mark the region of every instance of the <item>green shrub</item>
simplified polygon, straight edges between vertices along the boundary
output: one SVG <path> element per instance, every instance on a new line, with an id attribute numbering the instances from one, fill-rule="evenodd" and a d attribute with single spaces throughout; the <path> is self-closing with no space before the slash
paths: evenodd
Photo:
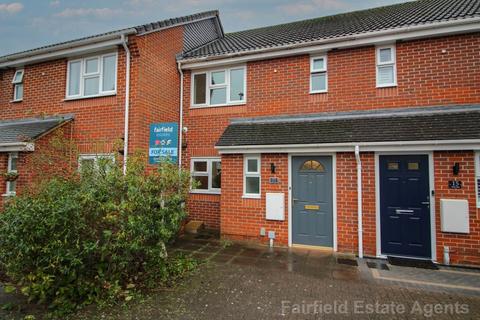
<path id="1" fill-rule="evenodd" d="M 178 269 L 187 265 L 167 260 L 166 244 L 175 237 L 185 216 L 184 202 L 189 188 L 189 175 L 169 162 L 161 163 L 154 172 L 146 173 L 144 160 L 139 157 L 130 157 L 127 174 L 123 176 L 121 167 L 101 160 L 98 168 L 84 168 L 80 177 L 78 173 L 62 178 L 56 176 L 39 183 L 35 188 L 11 201 L 0 215 L 0 266 L 31 300 L 47 303 L 55 312 L 66 312 L 84 304 L 109 301 L 120 298 L 128 298 L 130 289 L 154 282 L 168 281 Z"/>

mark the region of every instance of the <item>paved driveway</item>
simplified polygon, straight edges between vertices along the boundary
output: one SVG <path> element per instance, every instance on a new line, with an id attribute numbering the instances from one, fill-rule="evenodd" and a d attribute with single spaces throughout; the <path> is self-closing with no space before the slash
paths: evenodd
<path id="1" fill-rule="evenodd" d="M 438 271 L 388 266 L 390 270 L 372 269 L 367 266 L 366 261 L 347 256 L 336 256 L 323 252 L 304 250 L 271 249 L 257 246 L 227 245 L 215 239 L 203 239 L 180 239 L 171 249 L 174 254 L 189 254 L 205 262 L 179 286 L 168 290 L 162 289 L 152 293 L 148 299 L 129 304 L 128 308 L 117 308 L 101 311 L 84 312 L 75 319 L 132 319 L 139 320 L 168 319 L 367 319 L 480 319 L 480 273 L 474 270 L 444 269 Z"/>
<path id="2" fill-rule="evenodd" d="M 367 260 L 360 260 L 347 256 L 335 256 L 329 253 L 306 250 L 271 249 L 257 246 L 244 246 L 236 244 L 224 246 L 218 240 L 196 239 L 182 239 L 175 246 L 176 253 L 189 254 L 207 262 L 198 273 L 173 293 L 158 297 L 148 303 L 158 306 L 153 314 L 159 318 L 184 319 L 318 319 L 346 318 L 365 319 L 480 319 L 480 273 L 475 270 L 449 269 L 429 270 L 390 266 L 386 267 L 374 260 L 370 267 L 378 265 L 379 269 L 367 267 Z"/>

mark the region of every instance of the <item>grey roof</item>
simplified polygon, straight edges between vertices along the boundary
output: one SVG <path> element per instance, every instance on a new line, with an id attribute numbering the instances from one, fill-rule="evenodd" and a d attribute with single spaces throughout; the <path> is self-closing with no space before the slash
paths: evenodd
<path id="1" fill-rule="evenodd" d="M 58 47 L 62 47 L 69 44 L 73 46 L 77 43 L 82 43 L 87 40 L 101 39 L 111 35 L 119 35 L 123 33 L 136 33 L 141 34 L 182 24 L 189 23 L 209 18 L 218 18 L 219 14 L 218 10 L 212 10 L 185 16 L 168 19 L 128 28 L 121 29 L 85 37 L 77 39 L 44 46 L 24 51 L 1 56 L 0 57 L 0 61 L 4 60 L 8 60 L 18 55 L 33 55 L 44 51 L 50 49 L 53 51 Z"/>
<path id="2" fill-rule="evenodd" d="M 419 0 L 399 4 L 375 8 L 313 19 L 237 32 L 226 34 L 224 38 L 215 41 L 207 45 L 184 54 L 182 59 L 191 59 L 251 51 L 253 50 L 273 48 L 288 45 L 299 44 L 326 39 L 332 39 L 346 36 L 410 26 L 421 25 L 451 20 L 456 20 L 480 16 L 480 0 Z"/>
<path id="3" fill-rule="evenodd" d="M 420 108 L 417 113 L 411 112 L 414 108 L 400 110 L 388 113 L 374 112 L 359 112 L 358 116 L 353 112 L 343 114 L 339 113 L 335 116 L 328 114 L 323 118 L 318 115 L 314 117 L 307 116 L 285 120 L 280 119 L 267 121 L 263 118 L 256 121 L 249 119 L 244 122 L 236 121 L 228 126 L 218 141 L 217 146 L 289 145 L 306 144 L 354 143 L 375 142 L 414 141 L 447 140 L 480 139 L 480 105 L 452 108 Z"/>
<path id="4" fill-rule="evenodd" d="M 31 142 L 53 129 L 69 121 L 73 120 L 74 116 L 71 114 L 67 114 L 67 115 L 51 117 L 39 119 L 34 118 L 30 119 L 26 119 L 6 121 L 0 121 L 0 144 L 24 142 Z"/>

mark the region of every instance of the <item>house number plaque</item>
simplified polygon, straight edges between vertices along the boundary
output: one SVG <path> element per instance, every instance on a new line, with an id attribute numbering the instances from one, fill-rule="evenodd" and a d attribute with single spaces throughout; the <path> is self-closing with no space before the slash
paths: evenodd
<path id="1" fill-rule="evenodd" d="M 448 185 L 449 189 L 461 189 L 462 187 L 462 181 L 452 180 L 448 182 Z"/>

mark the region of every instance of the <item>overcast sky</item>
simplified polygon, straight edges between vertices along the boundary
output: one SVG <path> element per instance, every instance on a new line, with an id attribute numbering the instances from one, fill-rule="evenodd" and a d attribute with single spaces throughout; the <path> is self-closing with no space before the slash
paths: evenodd
<path id="1" fill-rule="evenodd" d="M 402 2 L 407 0 L 246 0 L 94 0 L 0 0 L 0 55 L 8 54 L 49 44 L 145 23 L 207 10 L 218 9 L 226 32 L 246 29 L 344 12 Z"/>

